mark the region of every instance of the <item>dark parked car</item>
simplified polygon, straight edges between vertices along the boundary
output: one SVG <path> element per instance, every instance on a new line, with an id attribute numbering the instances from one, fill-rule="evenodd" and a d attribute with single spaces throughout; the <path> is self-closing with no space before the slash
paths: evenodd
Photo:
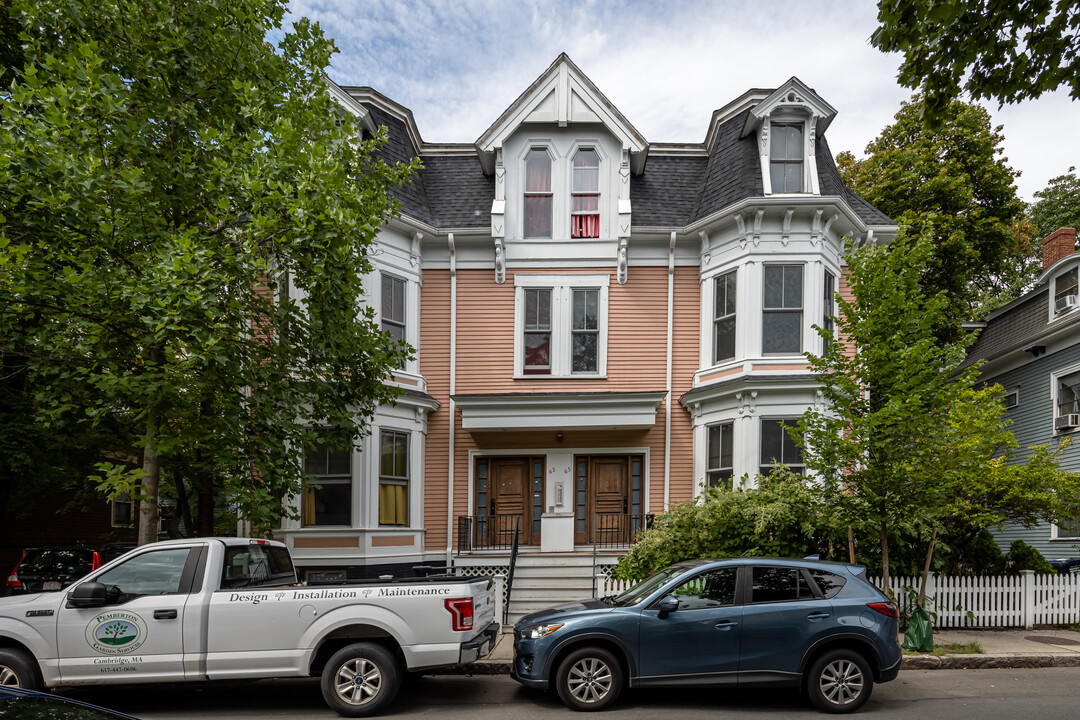
<path id="1" fill-rule="evenodd" d="M 1067 575 L 1069 574 L 1080 573 L 1080 558 L 1074 557 L 1069 558 L 1063 558 L 1049 559 L 1048 562 L 1053 566 L 1057 573 Z"/>
<path id="2" fill-rule="evenodd" d="M 857 711 L 869 698 L 874 682 L 887 682 L 896 678 L 901 664 L 896 605 L 866 580 L 864 567 L 811 560 L 740 558 L 683 562 L 664 569 L 620 595 L 562 606 L 528 615 L 515 625 L 515 653 L 511 677 L 532 688 L 554 688 L 567 706 L 580 710 L 600 710 L 615 701 L 624 687 L 733 686 L 802 687 L 816 707 L 826 712 L 843 713 Z"/>
<path id="3" fill-rule="evenodd" d="M 132 716 L 80 701 L 13 687 L 0 686 L 0 716 L 6 720 L 114 720 L 119 719 L 138 720 Z"/>
<path id="4" fill-rule="evenodd" d="M 57 591 L 67 587 L 80 578 L 134 548 L 135 544 L 115 543 L 98 546 L 78 545 L 50 546 L 28 549 L 7 578 L 6 589 L 10 594 L 21 594 L 46 591 Z"/>

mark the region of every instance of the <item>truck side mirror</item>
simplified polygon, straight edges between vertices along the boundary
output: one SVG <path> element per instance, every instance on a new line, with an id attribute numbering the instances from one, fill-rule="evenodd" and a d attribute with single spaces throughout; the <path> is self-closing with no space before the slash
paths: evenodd
<path id="1" fill-rule="evenodd" d="M 74 588 L 68 598 L 68 605 L 75 607 L 96 607 L 105 605 L 107 601 L 106 587 L 102 583 L 90 581 L 82 583 Z"/>
<path id="2" fill-rule="evenodd" d="M 672 595 L 669 595 L 661 599 L 658 604 L 659 616 L 661 619 L 674 612 L 679 608 L 680 602 L 678 598 Z"/>

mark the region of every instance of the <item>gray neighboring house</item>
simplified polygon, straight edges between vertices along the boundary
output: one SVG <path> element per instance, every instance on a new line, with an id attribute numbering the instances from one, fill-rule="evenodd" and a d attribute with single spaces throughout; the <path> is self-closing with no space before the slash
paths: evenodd
<path id="1" fill-rule="evenodd" d="M 1033 289 L 1015 301 L 987 316 L 977 341 L 971 348 L 967 364 L 982 360 L 981 380 L 1002 385 L 1011 428 L 1022 448 L 1054 442 L 1072 435 L 1072 443 L 1062 455 L 1061 466 L 1067 471 L 1080 472 L 1080 297 L 1078 281 L 1080 270 L 1080 252 L 1076 251 L 1076 229 L 1061 228 L 1043 241 L 1043 272 Z M 1014 539 L 1021 539 L 1041 552 L 1049 559 L 1080 556 L 1080 517 L 1059 525 L 1041 524 L 1031 528 L 1010 525 L 993 534 L 1002 550 L 1007 552 Z"/>

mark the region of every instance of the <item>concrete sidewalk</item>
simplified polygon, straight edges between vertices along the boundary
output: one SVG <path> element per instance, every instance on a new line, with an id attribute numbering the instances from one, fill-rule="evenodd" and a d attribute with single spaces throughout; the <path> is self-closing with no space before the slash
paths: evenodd
<path id="1" fill-rule="evenodd" d="M 977 669 L 1002 668 L 1080 667 L 1080 632 L 1061 629 L 1018 630 L 982 629 L 965 630 L 939 630 L 934 633 L 935 646 L 977 642 L 984 651 L 980 654 L 935 655 L 927 654 L 905 654 L 902 669 Z M 513 660 L 513 636 L 509 633 L 500 635 L 491 655 L 475 663 L 439 671 L 440 674 L 508 674 Z"/>

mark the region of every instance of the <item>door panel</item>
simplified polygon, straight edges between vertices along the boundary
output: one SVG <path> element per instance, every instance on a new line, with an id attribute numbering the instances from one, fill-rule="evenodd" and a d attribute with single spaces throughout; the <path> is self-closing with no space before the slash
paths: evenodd
<path id="1" fill-rule="evenodd" d="M 628 542 L 630 527 L 625 516 L 629 512 L 630 494 L 630 460 L 641 456 L 607 455 L 608 456 L 575 457 L 575 544 L 582 545 L 591 544 L 595 541 L 602 543 Z M 598 520 L 597 514 L 605 516 Z"/>
<path id="2" fill-rule="evenodd" d="M 477 546 L 508 545 L 512 542 L 515 517 L 519 526 L 519 544 L 535 544 L 539 538 L 534 505 L 542 502 L 542 458 L 515 457 L 511 458 L 480 458 L 477 462 L 477 474 L 476 497 L 478 516 L 504 516 L 478 521 L 475 531 L 485 536 L 476 540 Z M 541 474 L 539 479 L 532 477 L 531 468 L 536 462 L 540 462 Z"/>

